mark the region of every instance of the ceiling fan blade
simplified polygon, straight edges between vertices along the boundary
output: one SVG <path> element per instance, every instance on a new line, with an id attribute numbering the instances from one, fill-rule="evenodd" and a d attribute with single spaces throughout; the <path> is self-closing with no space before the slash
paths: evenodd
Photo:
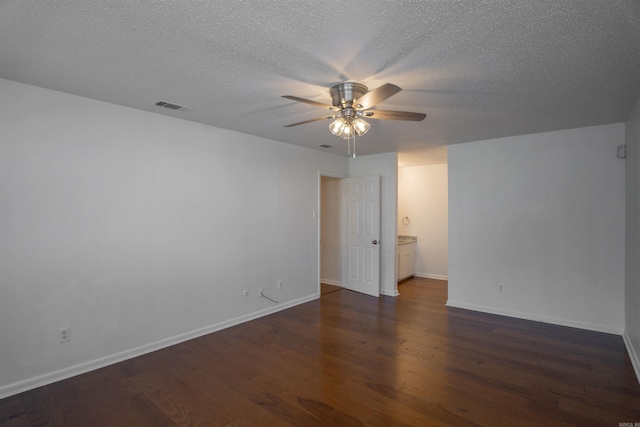
<path id="1" fill-rule="evenodd" d="M 306 99 L 297 97 L 296 96 L 284 95 L 283 98 L 286 98 L 295 101 L 304 103 L 315 106 L 332 110 L 336 110 L 336 108 L 328 104 L 326 104 Z"/>
<path id="2" fill-rule="evenodd" d="M 356 105 L 358 109 L 366 109 L 370 108 L 394 95 L 400 91 L 401 91 L 401 87 L 388 83 L 368 92 L 356 100 Z"/>
<path id="3" fill-rule="evenodd" d="M 415 121 L 419 121 L 423 120 L 427 115 L 423 113 L 405 112 L 401 111 L 379 110 L 372 110 L 363 112 L 363 117 L 367 118 L 385 120 L 396 120 Z"/>
<path id="4" fill-rule="evenodd" d="M 299 122 L 292 124 L 286 125 L 283 127 L 291 127 L 304 124 L 327 119 L 335 118 L 335 116 L 323 116 L 325 117 L 321 117 L 307 120 L 300 122 Z"/>

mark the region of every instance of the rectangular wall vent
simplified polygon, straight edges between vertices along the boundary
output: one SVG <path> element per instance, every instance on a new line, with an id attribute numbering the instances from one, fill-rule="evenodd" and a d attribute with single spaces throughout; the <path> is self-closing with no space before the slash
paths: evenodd
<path id="1" fill-rule="evenodd" d="M 163 101 L 159 101 L 155 103 L 155 105 L 177 111 L 189 111 L 193 109 L 187 107 Z"/>

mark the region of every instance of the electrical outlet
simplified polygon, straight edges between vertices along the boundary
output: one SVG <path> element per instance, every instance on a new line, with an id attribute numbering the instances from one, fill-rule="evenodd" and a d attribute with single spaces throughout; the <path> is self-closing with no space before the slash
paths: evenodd
<path id="1" fill-rule="evenodd" d="M 277 285 L 278 289 L 283 289 L 283 280 L 278 280 L 278 281 Z"/>
<path id="2" fill-rule="evenodd" d="M 498 292 L 502 293 L 504 290 L 504 285 L 502 283 L 498 283 Z"/>
<path id="3" fill-rule="evenodd" d="M 65 327 L 67 328 L 63 328 L 59 329 L 58 334 L 59 342 L 62 343 L 70 341 L 70 327 Z"/>
<path id="4" fill-rule="evenodd" d="M 259 288 L 259 296 L 263 296 L 263 294 L 264 288 Z"/>

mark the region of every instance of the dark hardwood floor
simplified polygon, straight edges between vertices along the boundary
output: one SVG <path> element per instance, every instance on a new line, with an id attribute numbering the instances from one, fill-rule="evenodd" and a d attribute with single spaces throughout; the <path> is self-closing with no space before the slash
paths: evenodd
<path id="1" fill-rule="evenodd" d="M 345 289 L 344 288 L 334 285 L 323 283 L 321 283 L 321 295 L 326 295 L 326 294 L 338 291 Z"/>
<path id="2" fill-rule="evenodd" d="M 640 421 L 640 389 L 621 337 L 445 307 L 447 283 L 438 280 L 410 279 L 400 284 L 400 296 L 375 298 L 340 289 L 326 294 L 319 300 L 96 371 L 0 400 L 0 425 L 5 426 L 162 426 L 169 425 L 257 426 L 611 426 Z"/>

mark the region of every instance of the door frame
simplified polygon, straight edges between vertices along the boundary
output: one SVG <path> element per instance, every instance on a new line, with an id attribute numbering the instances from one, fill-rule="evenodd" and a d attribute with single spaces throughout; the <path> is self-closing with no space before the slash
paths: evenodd
<path id="1" fill-rule="evenodd" d="M 381 175 L 381 239 L 382 243 L 381 250 L 381 262 L 380 295 L 395 297 L 399 295 L 397 280 L 397 239 L 398 227 L 397 223 L 398 211 L 398 202 L 397 198 L 398 188 L 397 176 L 398 172 L 397 154 L 393 160 L 393 168 L 385 153 L 385 158 L 378 158 L 382 155 L 367 156 L 368 160 L 375 157 L 375 161 L 370 160 L 366 163 L 366 167 L 356 167 L 358 173 L 353 176 L 377 174 Z M 350 177 L 352 173 L 344 173 L 327 170 L 318 170 L 317 210 L 320 206 L 321 176 L 344 179 Z M 320 222 L 318 220 L 316 241 L 317 259 L 317 270 L 318 298 L 320 295 Z"/>

